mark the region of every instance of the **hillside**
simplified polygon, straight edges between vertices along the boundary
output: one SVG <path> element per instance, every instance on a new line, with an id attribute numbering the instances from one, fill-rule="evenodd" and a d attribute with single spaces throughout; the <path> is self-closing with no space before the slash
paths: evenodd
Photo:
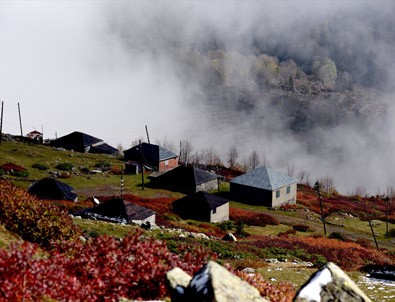
<path id="1" fill-rule="evenodd" d="M 140 175 L 125 175 L 124 199 L 152 209 L 157 212 L 157 224 L 166 227 L 159 231 L 149 231 L 144 235 L 165 241 L 168 249 L 172 252 L 179 253 L 177 246 L 185 245 L 192 254 L 203 249 L 205 253 L 216 253 L 219 261 L 230 264 L 237 269 L 252 267 L 266 279 L 272 279 L 273 287 L 280 286 L 288 296 L 308 278 L 313 271 L 328 261 L 333 261 L 346 270 L 358 281 L 361 277 L 360 270 L 367 264 L 394 264 L 393 252 L 394 238 L 386 235 L 384 210 L 385 200 L 378 198 L 347 197 L 336 194 L 329 194 L 323 198 L 327 235 L 323 234 L 319 205 L 314 189 L 306 185 L 300 185 L 298 189 L 298 204 L 275 211 L 264 207 L 247 205 L 231 201 L 230 222 L 218 224 L 189 220 L 183 220 L 169 210 L 170 202 L 184 195 L 179 193 L 147 187 L 142 191 Z M 73 211 L 90 205 L 89 197 L 95 196 L 104 201 L 110 196 L 119 195 L 120 171 L 123 163 L 119 159 L 101 155 L 82 154 L 66 151 L 58 151 L 48 147 L 39 145 L 31 145 L 15 142 L 3 142 L 0 146 L 0 165 L 10 163 L 26 167 L 29 173 L 28 177 L 14 176 L 7 174 L 2 177 L 24 189 L 35 179 L 48 176 L 48 173 L 59 175 L 63 181 L 73 186 L 80 199 L 80 203 L 61 201 L 55 201 L 54 206 Z M 84 236 L 93 245 L 102 234 L 119 238 L 136 231 L 136 227 L 125 226 L 94 221 L 74 219 L 74 223 L 80 227 Z M 13 235 L 2 227 L 0 231 L 0 242 L 3 247 L 15 240 Z M 380 251 L 376 251 L 366 214 L 375 221 L 374 229 Z M 72 164 L 75 168 L 66 174 L 54 167 L 65 162 Z M 227 232 L 232 232 L 238 237 L 238 242 L 227 242 L 220 240 Z M 105 168 L 103 173 L 91 174 L 86 171 L 94 169 L 105 162 Z M 184 234 L 203 233 L 212 239 L 198 239 Z M 31 167 L 37 162 L 49 166 L 46 171 Z M 221 194 L 226 196 L 229 189 L 228 183 L 221 185 Z M 395 229 L 393 213 L 389 227 L 391 235 Z M 377 295 L 367 289 L 368 285 L 359 284 L 368 294 Z M 278 259 L 281 261 L 270 264 L 264 259 Z M 7 198 L 6 186 L 2 185 L 2 195 Z M 288 281 L 292 284 L 285 285 L 279 281 Z M 21 237 L 28 238 L 22 230 Z M 280 262 L 286 259 L 291 262 Z"/>

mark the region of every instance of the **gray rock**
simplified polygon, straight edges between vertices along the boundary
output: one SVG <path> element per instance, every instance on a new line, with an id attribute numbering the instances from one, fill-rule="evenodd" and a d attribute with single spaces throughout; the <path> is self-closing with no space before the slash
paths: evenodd
<path id="1" fill-rule="evenodd" d="M 233 234 L 229 233 L 227 234 L 222 238 L 224 241 L 228 241 L 237 242 L 237 240 L 235 236 Z"/>
<path id="2" fill-rule="evenodd" d="M 307 282 L 303 285 L 294 298 L 294 302 L 330 301 L 355 302 L 372 302 L 341 269 L 333 263 L 329 262 L 317 272 L 313 274 Z"/>
<path id="3" fill-rule="evenodd" d="M 177 267 L 175 267 L 166 274 L 167 281 L 171 288 L 175 289 L 177 286 L 181 286 L 185 288 L 187 287 L 192 279 L 192 277 L 181 269 Z"/>
<path id="4" fill-rule="evenodd" d="M 244 272 L 248 274 L 255 274 L 255 270 L 254 269 L 250 267 L 247 267 L 243 269 L 242 272 Z"/>
<path id="5" fill-rule="evenodd" d="M 194 236 L 194 238 L 201 239 L 210 240 L 210 239 L 206 234 L 202 233 L 196 233 Z"/>
<path id="6" fill-rule="evenodd" d="M 258 290 L 230 272 L 220 265 L 210 260 L 209 263 L 202 268 L 194 277 L 191 281 L 187 289 L 187 298 L 183 301 L 216 301 L 220 302 L 225 301 L 268 301 L 261 297 Z"/>

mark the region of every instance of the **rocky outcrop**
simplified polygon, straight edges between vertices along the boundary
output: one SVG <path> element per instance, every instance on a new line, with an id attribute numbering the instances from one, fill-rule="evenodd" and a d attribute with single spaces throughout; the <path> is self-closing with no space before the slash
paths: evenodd
<path id="1" fill-rule="evenodd" d="M 176 302 L 183 301 L 259 301 L 265 302 L 269 301 L 261 297 L 258 290 L 246 282 L 231 273 L 227 269 L 212 261 L 210 261 L 197 272 L 193 278 L 179 268 L 175 268 L 167 273 L 167 281 L 171 294 L 171 300 Z M 327 302 L 331 301 L 352 302 L 372 302 L 343 271 L 339 267 L 332 263 L 328 263 L 311 276 L 309 280 L 303 285 L 294 298 L 293 302 Z M 251 274 L 256 273 L 250 268 L 246 268 L 244 271 Z"/>
<path id="2" fill-rule="evenodd" d="M 226 269 L 220 265 L 210 260 L 207 265 L 200 269 L 191 280 L 187 286 L 185 286 L 187 278 L 185 275 L 186 273 L 179 269 L 169 271 L 167 274 L 167 279 L 171 289 L 171 300 L 174 301 L 236 301 L 240 302 L 247 301 L 265 302 L 266 300 L 260 296 L 259 291 L 255 288 L 231 273 Z"/>
<path id="3" fill-rule="evenodd" d="M 343 271 L 333 263 L 328 263 L 314 274 L 310 278 L 302 287 L 296 295 L 293 302 L 311 302 L 320 301 L 324 302 L 329 301 L 356 302 L 372 302 Z"/>

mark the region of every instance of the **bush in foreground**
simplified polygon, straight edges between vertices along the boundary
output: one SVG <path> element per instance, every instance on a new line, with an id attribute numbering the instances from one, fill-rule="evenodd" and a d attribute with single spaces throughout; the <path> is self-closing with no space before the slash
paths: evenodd
<path id="1" fill-rule="evenodd" d="M 0 223 L 4 225 L 8 230 L 17 233 L 25 240 L 45 246 L 49 246 L 52 241 L 60 241 L 78 238 L 81 230 L 74 224 L 72 218 L 68 215 L 66 211 L 59 208 L 53 205 L 39 200 L 29 194 L 22 189 L 11 184 L 5 181 L 0 181 Z"/>
<path id="2" fill-rule="evenodd" d="M 168 289 L 165 283 L 165 274 L 174 267 L 179 267 L 192 276 L 210 259 L 215 260 L 216 256 L 207 249 L 197 245 L 190 246 L 185 243 L 178 244 L 177 253 L 171 252 L 166 246 L 165 242 L 146 237 L 139 231 L 125 237 L 121 240 L 106 236 L 100 236 L 84 244 L 78 241 L 71 241 L 57 246 L 46 252 L 40 251 L 37 245 L 26 242 L 22 245 L 14 244 L 8 249 L 0 249 L 0 301 L 46 301 L 50 300 L 63 301 L 118 301 L 122 297 L 134 300 L 164 299 L 169 296 Z M 261 294 L 272 301 L 292 301 L 295 290 L 291 284 L 283 283 L 272 285 L 257 274 L 253 276 L 243 273 L 232 268 L 227 269 L 258 288 Z"/>
<path id="3" fill-rule="evenodd" d="M 121 240 L 106 236 L 100 236 L 85 244 L 78 241 L 70 242 L 60 245 L 44 254 L 42 252 L 38 253 L 37 245 L 26 243 L 20 245 L 14 244 L 7 250 L 0 250 L 0 301 L 41 301 L 47 298 L 63 301 L 118 301 L 122 296 L 131 299 L 147 299 L 164 298 L 167 294 L 167 288 L 165 284 L 165 273 L 177 265 L 190 274 L 194 274 L 211 256 L 202 249 L 194 250 L 193 255 L 189 252 L 174 254 L 167 249 L 165 243 L 151 238 L 143 238 L 142 233 L 138 232 L 132 235 L 127 236 Z"/>

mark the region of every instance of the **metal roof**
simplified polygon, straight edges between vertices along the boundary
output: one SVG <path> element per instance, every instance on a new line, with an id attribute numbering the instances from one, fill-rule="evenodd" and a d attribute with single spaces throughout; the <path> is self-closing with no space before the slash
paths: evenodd
<path id="1" fill-rule="evenodd" d="M 230 182 L 243 185 L 272 191 L 292 184 L 297 183 L 297 179 L 291 177 L 285 176 L 278 172 L 268 167 L 262 167 L 255 169 L 250 172 L 237 177 Z"/>
<path id="2" fill-rule="evenodd" d="M 159 161 L 161 161 L 169 159 L 178 157 L 178 155 L 170 151 L 163 148 L 164 147 L 159 146 Z"/>

